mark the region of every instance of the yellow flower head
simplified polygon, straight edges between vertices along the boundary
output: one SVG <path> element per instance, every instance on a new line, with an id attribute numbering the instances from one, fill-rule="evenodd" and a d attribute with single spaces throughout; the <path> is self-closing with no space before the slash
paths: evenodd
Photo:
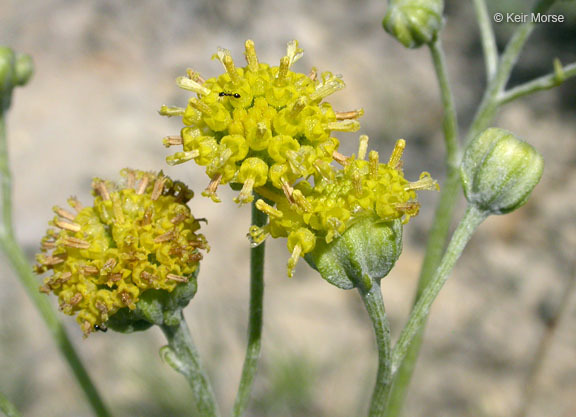
<path id="1" fill-rule="evenodd" d="M 296 41 L 289 41 L 286 54 L 277 66 L 259 63 L 252 40 L 245 42 L 246 67 L 241 68 L 236 66 L 228 50 L 221 49 L 213 56 L 221 62 L 225 70 L 222 75 L 205 80 L 196 72 L 189 70 L 188 75 L 177 79 L 177 86 L 196 93 L 185 108 L 163 106 L 159 113 L 169 116 L 181 116 L 185 126 L 179 136 L 169 136 L 164 139 L 165 146 L 182 146 L 183 150 L 168 157 L 167 162 L 172 165 L 192 160 L 205 168 L 211 182 L 203 194 L 219 202 L 216 191 L 220 184 L 232 183 L 243 189 L 235 201 L 241 204 L 253 201 L 253 189 L 268 188 L 280 189 L 317 173 L 319 165 L 331 162 L 340 142 L 330 134 L 334 131 L 356 131 L 359 127 L 358 119 L 364 111 L 335 112 L 330 104 L 321 100 L 344 87 L 344 81 L 328 71 L 318 76 L 315 68 L 308 75 L 291 71 L 291 67 L 303 54 Z"/>
<path id="2" fill-rule="evenodd" d="M 96 178 L 93 182 L 94 205 L 84 208 L 77 199 L 71 197 L 68 201 L 74 212 L 58 207 L 53 208 L 57 216 L 49 223 L 56 228 L 50 228 L 42 241 L 41 254 L 37 255 L 36 273 L 51 271 L 52 275 L 45 279 L 41 291 L 47 293 L 53 292 L 59 299 L 60 310 L 69 315 L 75 315 L 85 335 L 96 329 L 106 329 L 106 321 L 121 308 L 134 309 L 142 293 L 149 289 L 164 290 L 171 293 L 178 285 L 183 285 L 193 278 L 202 255 L 199 250 L 208 248 L 204 235 L 196 233 L 200 229 L 199 221 L 193 217 L 186 204 L 194 195 L 182 182 L 172 180 L 161 173 L 156 174 L 147 172 L 126 169 L 121 172 L 124 178 L 124 184 L 116 184 Z"/>
<path id="3" fill-rule="evenodd" d="M 256 206 L 270 217 L 269 223 L 263 228 L 252 227 L 249 234 L 254 246 L 260 243 L 268 236 L 288 238 L 288 247 L 292 254 L 288 266 L 288 275 L 292 276 L 295 264 L 301 256 L 313 251 L 316 246 L 316 239 L 323 239 L 327 244 L 339 237 L 354 223 L 362 218 L 370 217 L 385 221 L 400 219 L 405 223 L 420 210 L 416 198 L 416 190 L 439 188 L 437 184 L 425 171 L 417 182 L 410 182 L 403 177 L 401 157 L 406 144 L 404 140 L 398 140 L 388 163 L 380 163 L 378 153 L 370 150 L 367 161 L 366 156 L 368 136 L 361 136 L 358 155 L 347 158 L 342 155 L 337 156 L 343 166 L 339 171 L 327 164 L 322 166 L 314 184 L 303 179 L 293 187 L 284 189 L 284 194 L 262 193 L 263 197 L 274 203 L 275 208 L 262 200 L 256 201 Z"/>

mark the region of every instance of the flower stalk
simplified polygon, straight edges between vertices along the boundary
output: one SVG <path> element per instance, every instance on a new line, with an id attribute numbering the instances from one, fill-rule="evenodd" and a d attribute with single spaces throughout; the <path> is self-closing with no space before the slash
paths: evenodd
<path id="1" fill-rule="evenodd" d="M 248 333 L 248 340 L 242 372 L 240 381 L 234 405 L 233 416 L 238 417 L 242 416 L 245 412 L 247 408 L 251 393 L 254 379 L 257 371 L 261 348 L 261 344 L 263 321 L 264 274 L 265 241 L 250 250 L 250 299 Z M 265 225 L 267 220 L 267 215 L 256 207 L 256 203 L 252 202 L 252 226 L 261 227 Z"/>
<path id="2" fill-rule="evenodd" d="M 176 323 L 164 324 L 160 326 L 168 342 L 168 346 L 163 347 L 160 352 L 164 361 L 168 363 L 173 369 L 180 373 L 186 378 L 192 389 L 194 396 L 194 401 L 197 407 L 200 417 L 216 417 L 220 416 L 214 393 L 210 384 L 208 376 L 202 366 L 198 352 L 194 344 L 184 317 L 181 311 L 179 317 Z"/>

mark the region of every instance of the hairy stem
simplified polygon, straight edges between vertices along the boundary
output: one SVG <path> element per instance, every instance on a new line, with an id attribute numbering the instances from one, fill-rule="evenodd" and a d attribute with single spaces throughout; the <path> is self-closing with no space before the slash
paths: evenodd
<path id="1" fill-rule="evenodd" d="M 61 353 L 68 363 L 77 381 L 84 392 L 95 414 L 100 417 L 107 417 L 111 415 L 107 409 L 68 336 L 50 304 L 47 297 L 41 294 L 38 289 L 38 282 L 22 250 L 16 241 L 12 219 L 12 185 L 9 165 L 5 118 L 5 112 L 0 112 L 0 177 L 1 195 L 0 248 L 42 317 Z"/>
<path id="2" fill-rule="evenodd" d="M 168 346 L 163 348 L 161 352 L 163 359 L 174 369 L 185 377 L 192 389 L 194 396 L 194 401 L 198 410 L 200 417 L 216 417 L 220 416 L 215 397 L 208 376 L 202 366 L 198 352 L 194 344 L 184 317 L 180 312 L 180 316 L 176 324 L 172 325 L 165 325 L 160 326 L 168 342 Z"/>
<path id="3" fill-rule="evenodd" d="M 487 78 L 488 82 L 492 79 L 496 71 L 498 59 L 498 53 L 496 45 L 494 33 L 488 12 L 486 2 L 485 0 L 473 0 L 477 18 L 480 29 L 483 51 L 486 69 Z"/>
<path id="4" fill-rule="evenodd" d="M 259 246 L 252 248 L 250 254 L 250 299 L 248 333 L 248 340 L 243 368 L 234 406 L 233 417 L 241 417 L 246 411 L 250 397 L 253 383 L 257 370 L 260 355 L 263 320 L 264 273 L 265 242 L 262 242 Z M 267 216 L 255 207 L 255 202 L 252 205 L 252 225 L 261 227 L 265 225 L 267 220 Z M 253 201 L 257 201 L 256 195 Z"/>
<path id="5" fill-rule="evenodd" d="M 432 304 L 446 281 L 456 262 L 461 255 L 466 245 L 472 236 L 475 230 L 487 216 L 487 213 L 479 211 L 475 206 L 469 205 L 463 218 L 456 229 L 441 261 L 439 266 L 415 305 L 411 313 L 408 321 L 401 333 L 397 342 L 394 347 L 392 355 L 392 373 L 396 372 L 409 350 L 410 345 L 415 337 L 420 331 L 427 318 Z"/>
<path id="6" fill-rule="evenodd" d="M 390 326 L 386 315 L 380 287 L 375 281 L 369 291 L 359 290 L 361 296 L 373 326 L 378 352 L 378 368 L 376 380 L 369 411 L 368 417 L 377 417 L 382 416 L 386 406 L 389 389 L 391 382 L 391 374 L 390 361 L 391 349 Z"/>
<path id="7" fill-rule="evenodd" d="M 459 194 L 460 182 L 458 167 L 459 154 L 458 145 L 458 128 L 456 111 L 446 69 L 444 56 L 441 44 L 438 41 L 430 46 L 431 53 L 440 88 L 444 110 L 444 121 L 443 125 L 446 148 L 446 158 L 447 176 L 442 188 L 439 202 L 436 211 L 434 220 L 427 243 L 426 253 L 421 272 L 415 302 L 419 299 L 421 294 L 427 286 L 441 258 L 448 235 L 456 200 Z M 401 410 L 416 362 L 422 341 L 423 329 L 415 338 L 412 346 L 394 379 L 385 416 L 389 417 L 398 416 Z"/>

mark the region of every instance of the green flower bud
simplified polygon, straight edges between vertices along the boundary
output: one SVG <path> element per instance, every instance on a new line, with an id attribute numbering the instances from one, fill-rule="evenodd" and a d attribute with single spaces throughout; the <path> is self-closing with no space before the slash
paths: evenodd
<path id="1" fill-rule="evenodd" d="M 375 216 L 362 218 L 352 225 L 338 238 L 327 244 L 323 239 L 318 241 L 313 251 L 305 255 L 305 259 L 313 268 L 317 270 L 326 281 L 342 289 L 351 289 L 355 287 L 368 291 L 372 286 L 372 279 L 378 282 L 389 273 L 402 251 L 402 221 L 398 219 L 386 222 Z"/>
<path id="2" fill-rule="evenodd" d="M 443 20 L 442 16 L 444 5 L 443 0 L 392 0 L 383 21 L 383 26 L 386 31 L 393 36 L 407 48 L 417 48 L 424 44 L 428 44 L 434 41 L 442 26 Z"/>
<path id="3" fill-rule="evenodd" d="M 11 102 L 12 91 L 15 86 L 20 86 L 25 85 L 32 75 L 33 71 L 33 65 L 31 57 L 25 54 L 15 54 L 13 50 L 7 47 L 0 47 L 0 104 L 3 110 L 9 109 Z"/>
<path id="4" fill-rule="evenodd" d="M 479 135 L 470 143 L 465 152 L 461 168 L 461 175 L 465 194 L 469 203 L 476 205 L 479 209 L 495 214 L 503 214 L 513 211 L 524 204 L 541 177 L 543 169 L 543 158 L 531 145 L 515 137 L 511 132 L 497 128 L 490 128 Z"/>

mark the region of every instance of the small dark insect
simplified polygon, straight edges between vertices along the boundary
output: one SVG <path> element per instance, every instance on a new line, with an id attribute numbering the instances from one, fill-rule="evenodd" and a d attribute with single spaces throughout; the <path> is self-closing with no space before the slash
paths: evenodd
<path id="1" fill-rule="evenodd" d="M 107 332 L 107 328 L 108 327 L 100 326 L 97 324 L 94 325 L 94 330 L 97 331 Z"/>
<path id="2" fill-rule="evenodd" d="M 237 93 L 234 93 L 220 92 L 219 95 L 221 97 L 227 96 L 237 98 L 241 98 L 241 95 Z"/>

